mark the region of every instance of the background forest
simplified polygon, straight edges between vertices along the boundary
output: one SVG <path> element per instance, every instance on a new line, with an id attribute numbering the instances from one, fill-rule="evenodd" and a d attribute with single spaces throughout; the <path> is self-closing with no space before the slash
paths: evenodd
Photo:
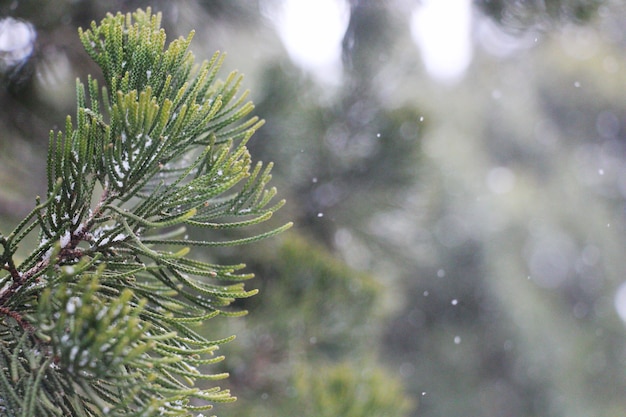
<path id="1" fill-rule="evenodd" d="M 219 416 L 412 416 L 435 417 L 468 416 L 623 416 L 626 411 L 626 263 L 625 259 L 626 133 L 626 6 L 621 0 L 443 1 L 445 14 L 426 13 L 436 1 L 388 0 L 315 1 L 297 0 L 187 0 L 183 1 L 1 0 L 0 7 L 0 230 L 8 230 L 32 208 L 35 195 L 45 193 L 45 162 L 49 129 L 58 129 L 75 109 L 75 78 L 100 74 L 81 47 L 76 31 L 109 13 L 150 6 L 161 13 L 170 40 L 196 29 L 192 49 L 198 59 L 209 58 L 216 49 L 228 52 L 224 68 L 242 71 L 258 115 L 268 121 L 249 144 L 254 159 L 275 162 L 274 183 L 289 202 L 278 215 L 295 223 L 295 228 L 270 242 L 205 253 L 207 259 L 243 262 L 258 276 L 247 286 L 262 292 L 241 304 L 251 312 L 246 318 L 212 320 L 204 331 L 215 338 L 237 334 L 237 340 L 223 347 L 227 384 L 240 400 L 217 408 Z"/>

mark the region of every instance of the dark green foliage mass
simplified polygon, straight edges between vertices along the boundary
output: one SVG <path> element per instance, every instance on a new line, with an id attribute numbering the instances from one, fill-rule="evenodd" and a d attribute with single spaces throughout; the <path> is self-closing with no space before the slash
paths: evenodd
<path id="1" fill-rule="evenodd" d="M 236 349 L 221 366 L 233 375 L 230 380 L 236 387 L 242 399 L 224 409 L 226 415 L 263 417 L 296 415 L 301 417 L 346 416 L 405 417 L 416 404 L 407 397 L 397 375 L 389 372 L 376 360 L 378 349 L 374 341 L 379 340 L 383 315 L 381 311 L 383 285 L 368 273 L 356 271 L 337 259 L 320 245 L 292 232 L 274 251 L 256 250 L 249 265 L 258 272 L 261 295 L 244 301 L 254 313 L 244 321 L 236 323 L 246 327 L 237 331 L 239 343 L 230 345 L 228 349 Z"/>
<path id="2" fill-rule="evenodd" d="M 68 116 L 64 132 L 51 132 L 47 167 L 48 189 L 29 215 L 10 233 L 0 235 L 2 273 L 0 280 L 0 414 L 10 416 L 111 416 L 195 415 L 212 407 L 212 403 L 234 401 L 234 396 L 218 387 L 197 388 L 196 381 L 222 379 L 228 374 L 207 372 L 205 367 L 223 359 L 215 353 L 220 345 L 232 339 L 208 340 L 193 328 L 218 315 L 234 316 L 246 313 L 229 307 L 235 299 L 249 297 L 257 292 L 245 290 L 243 282 L 253 275 L 242 272 L 243 264 L 220 265 L 189 257 L 190 247 L 206 248 L 239 245 L 272 236 L 290 227 L 290 223 L 267 231 L 230 240 L 189 240 L 185 234 L 186 227 L 220 231 L 254 225 L 268 220 L 284 201 L 272 202 L 276 190 L 268 187 L 271 166 L 253 165 L 245 144 L 263 121 L 249 116 L 254 107 L 243 94 L 237 95 L 242 76 L 232 73 L 222 82 L 216 77 L 224 56 L 218 53 L 198 66 L 188 49 L 193 33 L 166 46 L 166 34 L 160 27 L 161 16 L 148 10 L 126 15 L 108 15 L 101 23 L 79 33 L 83 45 L 104 73 L 105 86 L 101 89 L 93 78 L 77 85 L 78 112 L 74 121 Z M 36 235 L 34 248 L 22 248 L 30 235 Z"/>
<path id="3" fill-rule="evenodd" d="M 357 366 L 345 363 L 332 366 L 323 366 L 312 369 L 302 369 L 296 376 L 296 385 L 298 392 L 308 394 L 297 399 L 301 402 L 300 407 L 305 410 L 303 416 L 312 417 L 393 417 L 405 415 L 412 405 L 404 395 L 402 387 L 398 379 L 385 372 L 380 368 L 369 369 L 365 366 Z"/>

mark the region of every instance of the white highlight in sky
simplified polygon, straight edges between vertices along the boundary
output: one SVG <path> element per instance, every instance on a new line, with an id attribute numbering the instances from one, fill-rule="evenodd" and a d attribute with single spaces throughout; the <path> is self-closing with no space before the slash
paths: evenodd
<path id="1" fill-rule="evenodd" d="M 342 68 L 341 56 L 342 52 L 342 41 L 348 25 L 350 12 L 348 3 L 344 0 L 284 0 L 276 13 L 271 13 L 270 17 L 276 26 L 279 35 L 290 57 L 295 64 L 310 72 L 323 83 L 338 84 L 341 78 Z"/>
<path id="2" fill-rule="evenodd" d="M 471 21 L 471 0 L 424 0 L 415 7 L 412 13 L 410 23 L 411 33 L 414 41 L 418 46 L 427 71 L 431 76 L 442 81 L 454 82 L 462 77 L 472 59 L 472 45 L 470 37 Z"/>
<path id="3" fill-rule="evenodd" d="M 9 17 L 9 18 L 0 19 L 0 71 L 6 71 L 11 69 L 16 66 L 21 65 L 30 56 L 33 51 L 36 37 L 36 33 L 32 25 L 29 23 L 14 19 Z"/>

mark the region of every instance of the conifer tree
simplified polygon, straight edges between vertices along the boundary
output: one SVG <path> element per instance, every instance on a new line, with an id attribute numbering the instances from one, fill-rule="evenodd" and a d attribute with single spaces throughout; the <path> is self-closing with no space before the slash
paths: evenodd
<path id="1" fill-rule="evenodd" d="M 190 250 L 239 245 L 270 237 L 288 228 L 290 223 L 258 234 L 236 235 L 230 231 L 266 222 L 284 201 L 273 202 L 276 190 L 269 187 L 271 165 L 253 164 L 245 144 L 263 122 L 250 114 L 254 106 L 238 93 L 242 76 L 232 72 L 223 82 L 216 78 L 224 56 L 218 53 L 198 66 L 189 48 L 193 33 L 166 46 L 166 34 L 160 27 L 161 16 L 148 10 L 125 15 L 109 15 L 78 34 L 87 52 L 102 69 L 105 85 L 101 88 L 91 76 L 85 85 L 77 81 L 77 114 L 74 120 L 68 116 L 64 131 L 51 132 L 47 168 L 47 195 L 36 199 L 36 207 L 8 234 L 0 234 L 0 416 L 199 416 L 217 402 L 234 401 L 229 392 L 213 385 L 209 388 L 197 387 L 198 381 L 222 379 L 228 375 L 210 373 L 210 365 L 223 359 L 215 353 L 220 345 L 233 339 L 207 340 L 195 327 L 216 316 L 237 316 L 245 313 L 230 306 L 234 300 L 251 296 L 256 291 L 246 291 L 243 282 L 252 276 L 242 271 L 243 265 L 218 265 L 191 255 Z M 193 240 L 186 235 L 188 228 L 204 229 L 204 235 L 215 236 L 215 240 Z"/>

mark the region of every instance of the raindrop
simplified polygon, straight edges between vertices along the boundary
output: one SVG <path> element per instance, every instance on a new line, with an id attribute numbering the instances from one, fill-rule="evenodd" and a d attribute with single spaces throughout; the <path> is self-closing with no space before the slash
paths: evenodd
<path id="1" fill-rule="evenodd" d="M 378 138 L 382 137 L 381 136 L 381 133 L 377 133 L 376 136 Z"/>
<path id="2" fill-rule="evenodd" d="M 598 172 L 599 175 L 604 175 L 604 171 L 603 169 L 599 169 Z"/>
<path id="3" fill-rule="evenodd" d="M 429 290 L 428 292 L 427 290 L 423 292 L 424 297 L 427 297 L 429 294 Z"/>
<path id="4" fill-rule="evenodd" d="M 451 302 L 452 305 L 455 306 L 458 304 L 458 299 L 453 299 Z"/>
<path id="5" fill-rule="evenodd" d="M 320 211 L 317 215 L 318 218 L 320 218 L 324 216 L 325 215 L 321 212 Z"/>
<path id="6" fill-rule="evenodd" d="M 317 183 L 318 182 L 318 178 L 317 177 L 313 177 L 312 180 L 313 183 Z"/>
<path id="7" fill-rule="evenodd" d="M 574 82 L 574 86 L 577 88 L 581 87 L 579 86 L 581 85 L 579 81 L 575 81 L 577 82 Z"/>
<path id="8" fill-rule="evenodd" d="M 454 339 L 454 343 L 457 344 L 457 345 L 461 343 L 461 337 L 459 336 L 455 336 Z"/>
<path id="9" fill-rule="evenodd" d="M 439 269 L 437 272 L 437 276 L 440 278 L 444 277 L 445 275 L 446 274 L 444 269 Z"/>

